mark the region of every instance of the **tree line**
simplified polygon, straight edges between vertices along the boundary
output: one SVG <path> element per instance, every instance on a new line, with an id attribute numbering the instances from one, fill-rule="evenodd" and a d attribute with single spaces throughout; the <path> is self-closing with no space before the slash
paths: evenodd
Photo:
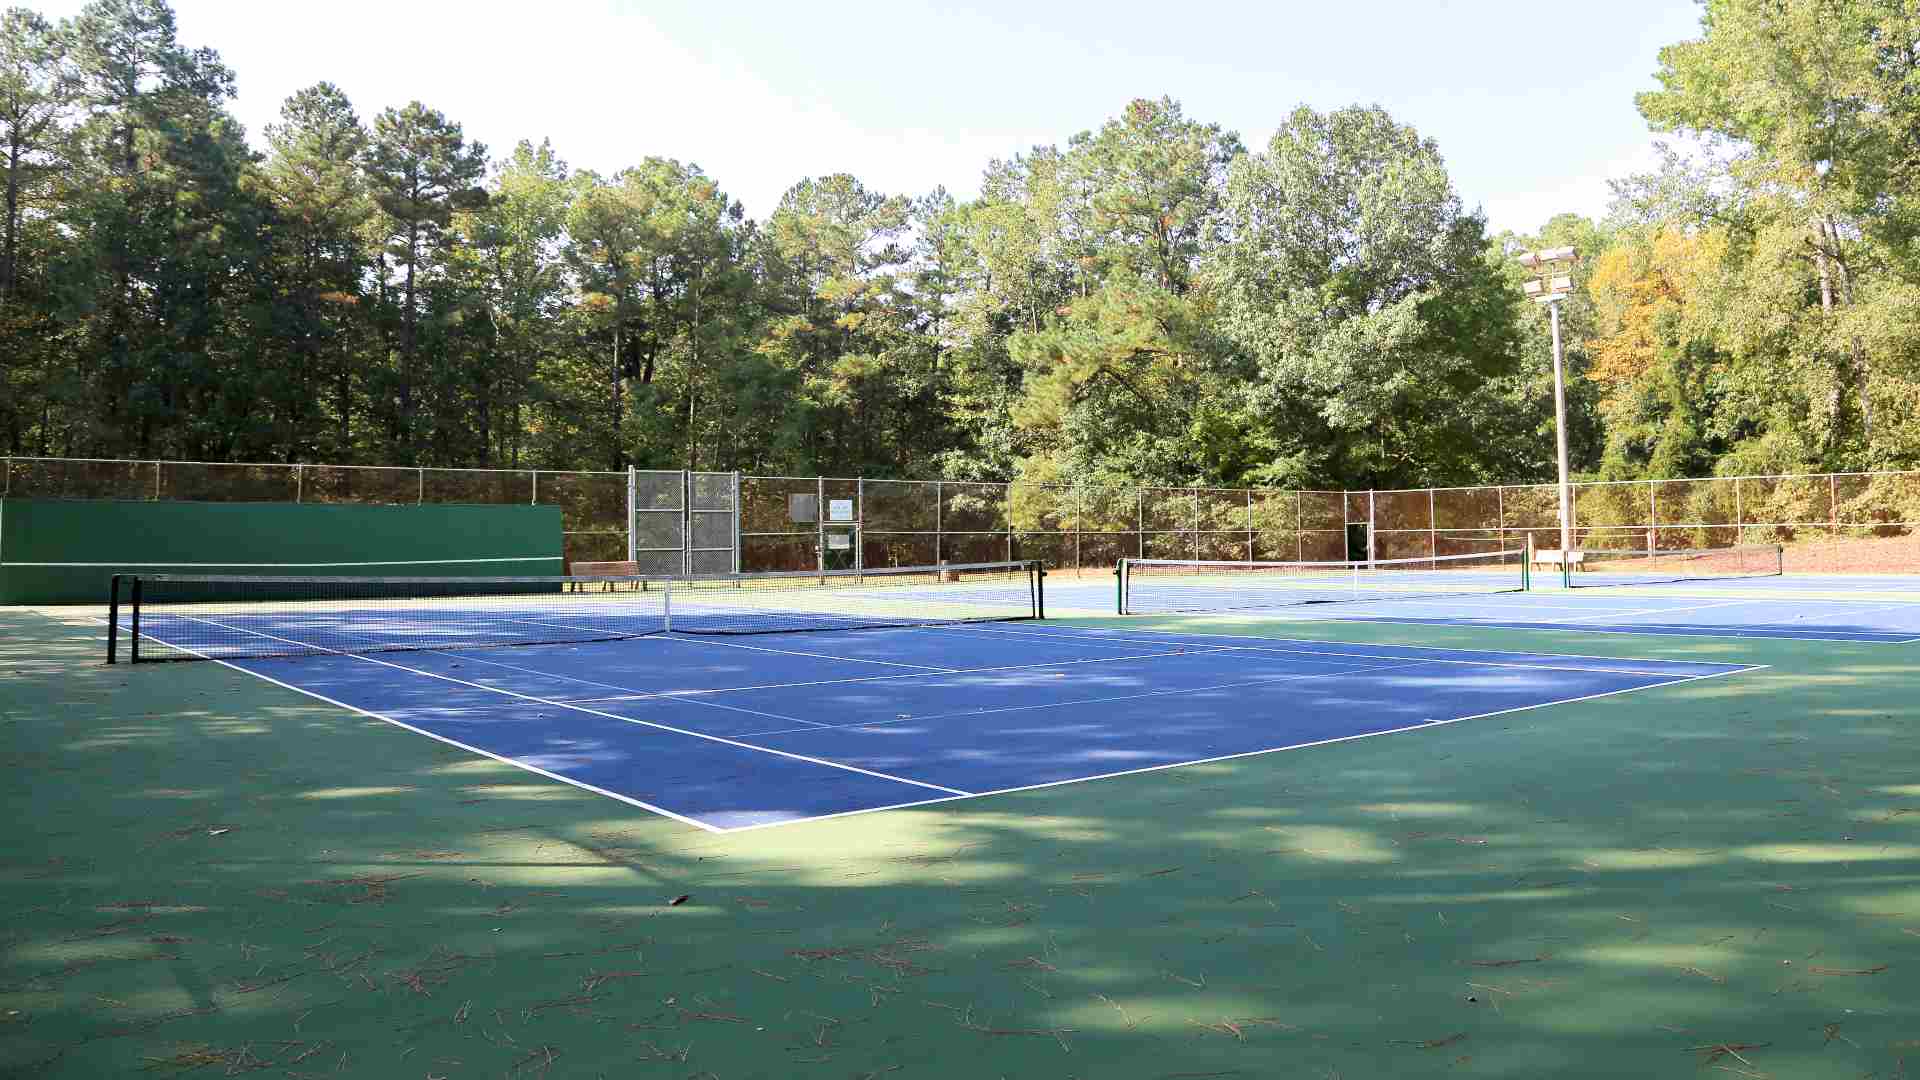
<path id="1" fill-rule="evenodd" d="M 1532 480 L 1552 476 L 1551 370 L 1544 317 L 1521 291 L 1516 249 L 1573 242 L 1587 255 L 1567 317 L 1575 468 L 1608 479 L 1920 464 L 1920 187 L 1917 17 L 1873 0 L 1711 0 L 1698 39 L 1669 47 L 1640 109 L 1657 128 L 1693 135 L 1709 152 L 1618 183 L 1614 209 L 1601 221 L 1563 214 L 1536 236 L 1495 235 L 1454 189 L 1438 145 L 1377 107 L 1293 110 L 1260 147 L 1163 99 L 1137 99 L 1093 130 L 986 165 L 977 198 L 878 192 L 847 173 L 800 179 L 759 222 L 696 165 L 653 156 L 610 175 L 571 167 L 547 141 L 524 140 L 498 156 L 421 101 L 366 114 L 330 82 L 299 90 L 253 142 L 228 110 L 236 79 L 214 50 L 180 42 L 166 0 L 99 0 L 59 23 L 20 7 L 0 13 L 0 445 L 13 454 L 451 466 L 674 467 L 776 473 L 1358 488 Z"/>

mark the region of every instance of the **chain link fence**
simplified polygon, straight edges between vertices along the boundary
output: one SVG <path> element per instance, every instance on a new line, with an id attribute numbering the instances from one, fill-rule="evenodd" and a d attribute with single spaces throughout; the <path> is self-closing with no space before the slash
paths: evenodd
<path id="1" fill-rule="evenodd" d="M 736 557 L 740 571 L 807 570 L 836 565 L 870 567 L 1038 558 L 1060 571 L 1106 572 L 1122 557 L 1310 561 L 1452 555 L 1559 544 L 1557 490 L 1553 484 L 1354 491 L 1125 487 L 694 474 L 663 472 L 456 469 L 0 457 L 0 497 L 220 501 L 537 504 L 561 507 L 569 561 L 615 561 L 639 554 L 651 566 L 718 572 Z M 1779 542 L 1788 545 L 1790 570 L 1806 572 L 1865 570 L 1920 572 L 1920 471 L 1581 483 L 1573 486 L 1576 543 L 1587 548 L 1669 550 Z M 736 551 L 727 549 L 726 529 L 737 530 Z"/>

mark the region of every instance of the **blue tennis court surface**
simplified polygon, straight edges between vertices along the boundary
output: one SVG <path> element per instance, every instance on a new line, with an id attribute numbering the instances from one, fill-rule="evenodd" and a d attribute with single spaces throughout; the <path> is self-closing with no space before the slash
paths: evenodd
<path id="1" fill-rule="evenodd" d="M 1236 610 L 1225 615 L 1306 620 L 1349 620 L 1406 624 L 1662 636 L 1699 636 L 1893 644 L 1920 643 L 1920 575 L 1791 576 L 1565 589 L 1550 585 L 1527 592 L 1452 595 Z M 1112 613 L 1112 586 L 1083 580 L 1049 584 L 1049 601 L 1054 612 L 1080 614 Z"/>
<path id="2" fill-rule="evenodd" d="M 670 635 L 627 641 L 467 650 L 222 661 L 272 681 L 458 745 L 712 830 L 731 830 L 992 794 L 1374 735 L 1735 673 L 1751 666 L 1073 628 L 1031 622 L 715 638 Z"/>

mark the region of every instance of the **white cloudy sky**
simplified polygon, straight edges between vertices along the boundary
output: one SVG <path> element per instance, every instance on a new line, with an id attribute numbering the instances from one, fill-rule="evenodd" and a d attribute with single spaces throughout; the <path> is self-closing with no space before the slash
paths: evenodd
<path id="1" fill-rule="evenodd" d="M 175 0 L 182 41 L 216 48 L 239 75 L 238 113 L 256 135 L 289 93 L 324 78 L 344 87 L 364 115 L 417 98 L 443 111 L 498 153 L 520 139 L 549 137 L 568 162 L 609 172 L 651 154 L 696 162 L 760 218 L 799 177 L 846 170 L 877 189 L 918 195 L 942 184 L 962 197 L 973 194 L 985 163 L 1098 126 L 1134 97 L 1174 96 L 1194 118 L 1221 123 L 1257 147 L 1295 105 L 1379 104 L 1438 142 L 1464 200 L 1485 208 L 1494 228 L 1534 229 L 1561 209 L 1596 214 L 1607 205 L 1606 180 L 1650 165 L 1652 134 L 1634 109 L 1633 94 L 1652 87 L 1660 46 L 1698 35 L 1699 8 L 1688 0 L 1633 0 L 1561 5 L 1475 0 L 1365 0 L 1355 3 L 1098 0 L 843 0 L 829 4 L 763 0 L 332 0 L 324 5 L 265 0 Z M 23 0 L 53 17 L 78 11 L 81 0 Z"/>

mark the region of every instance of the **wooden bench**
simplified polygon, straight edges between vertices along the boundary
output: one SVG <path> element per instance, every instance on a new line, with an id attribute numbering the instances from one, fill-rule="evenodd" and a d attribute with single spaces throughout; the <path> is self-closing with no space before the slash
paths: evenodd
<path id="1" fill-rule="evenodd" d="M 1585 552 L 1581 550 L 1563 551 L 1559 549 L 1536 549 L 1533 556 L 1533 564 L 1535 568 L 1559 568 L 1564 566 L 1577 570 L 1583 570 Z"/>
<path id="2" fill-rule="evenodd" d="M 609 562 L 574 562 L 570 564 L 569 575 L 578 578 L 604 577 L 609 578 L 639 578 L 639 571 L 636 561 L 613 561 Z M 603 591 L 612 591 L 620 582 L 606 581 L 598 583 L 604 586 Z M 579 591 L 578 586 L 592 583 L 586 582 L 574 582 L 571 591 Z"/>

